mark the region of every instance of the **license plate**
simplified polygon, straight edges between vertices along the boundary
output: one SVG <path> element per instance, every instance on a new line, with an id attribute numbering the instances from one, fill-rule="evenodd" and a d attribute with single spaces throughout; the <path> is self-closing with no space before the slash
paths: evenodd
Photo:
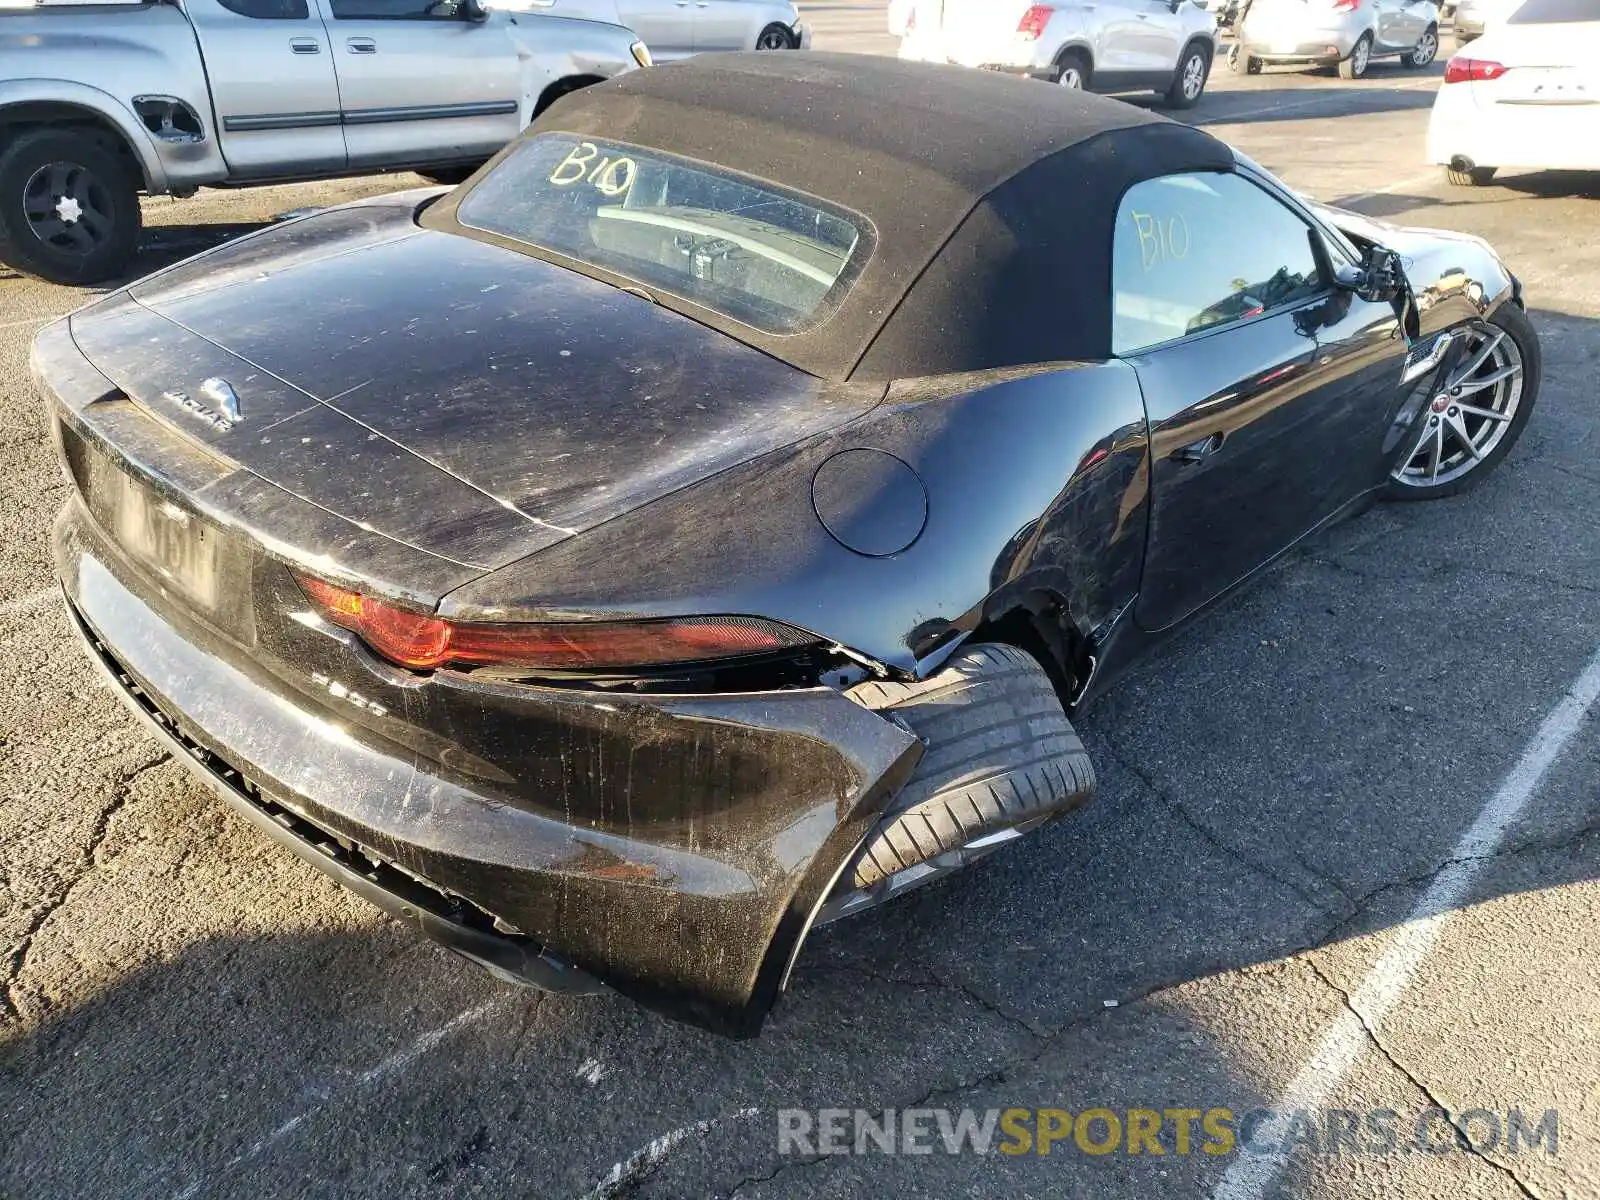
<path id="1" fill-rule="evenodd" d="M 1512 72 L 1505 81 L 1498 99 L 1503 103 L 1527 104 L 1580 105 L 1600 103 L 1600 80 L 1569 69 L 1527 69 Z"/>
<path id="2" fill-rule="evenodd" d="M 209 613 L 216 612 L 220 600 L 219 533 L 198 518 L 136 483 L 121 471 L 113 471 L 115 494 L 110 498 L 116 538 L 126 551 L 192 602 Z"/>

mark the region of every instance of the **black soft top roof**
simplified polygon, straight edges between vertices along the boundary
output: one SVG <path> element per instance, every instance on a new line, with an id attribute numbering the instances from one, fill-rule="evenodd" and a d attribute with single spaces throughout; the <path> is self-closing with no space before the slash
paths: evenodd
<path id="1" fill-rule="evenodd" d="M 838 308 L 820 324 L 794 335 L 767 334 L 690 305 L 695 317 L 808 372 L 828 378 L 890 378 L 1110 355 L 1110 241 L 1117 203 L 1133 181 L 1178 171 L 1232 169 L 1231 151 L 1204 133 L 1121 102 L 984 71 L 856 55 L 770 52 L 702 55 L 667 66 L 637 71 L 571 94 L 541 116 L 529 133 L 559 131 L 626 142 L 708 162 L 831 202 L 867 217 L 875 229 L 878 246 Z"/>

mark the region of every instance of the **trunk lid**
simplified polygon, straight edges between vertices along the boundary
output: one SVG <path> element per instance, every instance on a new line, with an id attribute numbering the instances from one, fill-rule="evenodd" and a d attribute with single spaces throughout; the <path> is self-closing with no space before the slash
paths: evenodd
<path id="1" fill-rule="evenodd" d="M 72 335 L 82 352 L 142 410 L 240 469 L 367 531 L 471 567 L 494 569 L 762 452 L 820 432 L 873 407 L 882 390 L 827 384 L 631 294 L 522 254 L 415 226 L 412 201 L 336 209 L 267 231 L 149 278 L 71 318 Z"/>

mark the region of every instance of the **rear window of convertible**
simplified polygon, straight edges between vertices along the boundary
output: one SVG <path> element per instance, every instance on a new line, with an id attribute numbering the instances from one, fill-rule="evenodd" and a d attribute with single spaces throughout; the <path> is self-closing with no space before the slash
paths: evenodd
<path id="1" fill-rule="evenodd" d="M 620 144 L 554 133 L 528 139 L 469 191 L 456 213 L 464 226 L 538 247 L 653 289 L 666 291 L 768 333 L 790 333 L 816 322 L 839 301 L 871 249 L 865 219 L 808 198 L 709 165 Z"/>

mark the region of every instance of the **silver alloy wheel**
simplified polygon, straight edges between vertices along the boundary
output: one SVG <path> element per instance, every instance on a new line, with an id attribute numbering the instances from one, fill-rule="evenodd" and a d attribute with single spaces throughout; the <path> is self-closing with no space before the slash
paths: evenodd
<path id="1" fill-rule="evenodd" d="M 80 255 L 90 255 L 111 236 L 114 227 L 113 204 L 110 194 L 97 176 L 79 164 L 57 162 L 41 166 L 30 177 L 23 190 L 23 210 L 30 229 L 39 240 L 56 249 Z"/>
<path id="2" fill-rule="evenodd" d="M 1426 30 L 1419 40 L 1411 56 L 1411 62 L 1413 66 L 1422 67 L 1432 62 L 1437 53 L 1439 43 L 1437 35 L 1433 30 Z"/>
<path id="3" fill-rule="evenodd" d="M 1462 340 L 1456 360 L 1461 363 L 1419 409 L 1417 435 L 1411 451 L 1395 468 L 1390 478 L 1403 485 L 1428 489 L 1453 482 L 1477 467 L 1492 454 L 1513 424 L 1523 393 L 1523 362 L 1519 348 L 1506 331 L 1492 324 L 1477 323 L 1459 328 L 1455 334 Z"/>
<path id="4" fill-rule="evenodd" d="M 1072 90 L 1080 90 L 1084 87 L 1082 69 L 1075 63 L 1070 62 L 1062 66 L 1057 82 L 1059 86 Z"/>
<path id="5" fill-rule="evenodd" d="M 759 35 L 756 45 L 756 50 L 786 50 L 791 48 L 791 38 L 779 27 L 768 27 Z"/>
<path id="6" fill-rule="evenodd" d="M 1181 83 L 1182 95 L 1190 102 L 1198 98 L 1204 86 L 1206 74 L 1205 56 L 1197 50 L 1185 63 Z"/>
<path id="7" fill-rule="evenodd" d="M 1357 42 L 1352 52 L 1351 59 L 1352 73 L 1358 77 L 1364 74 L 1369 63 L 1370 53 L 1370 42 L 1364 37 Z"/>

